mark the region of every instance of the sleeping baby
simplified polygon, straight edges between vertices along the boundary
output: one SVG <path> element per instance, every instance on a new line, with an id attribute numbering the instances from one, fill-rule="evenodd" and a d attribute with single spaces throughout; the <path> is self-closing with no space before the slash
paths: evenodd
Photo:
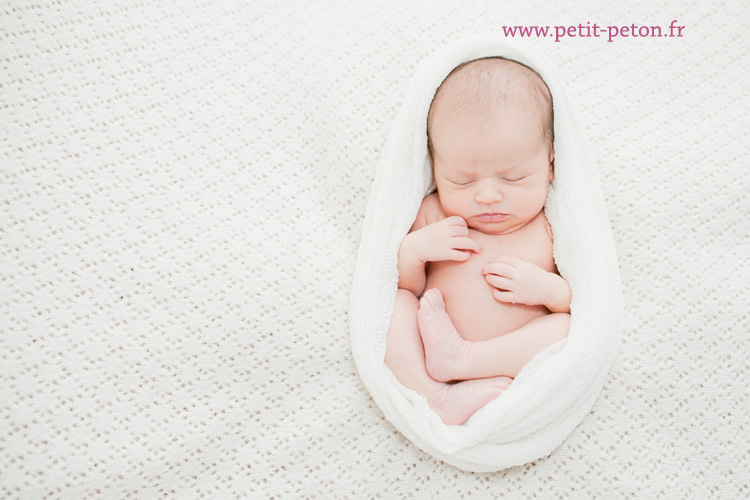
<path id="1" fill-rule="evenodd" d="M 447 425 L 459 425 L 509 386 L 512 380 L 535 355 L 568 335 L 571 292 L 567 282 L 559 275 L 552 254 L 553 235 L 543 211 L 549 184 L 554 177 L 553 112 L 551 92 L 538 74 L 522 64 L 496 57 L 467 62 L 454 69 L 437 89 L 427 119 L 428 150 L 438 191 L 424 198 L 414 223 L 398 251 L 399 287 L 388 333 L 385 361 L 400 383 L 425 396 L 430 406 Z"/>

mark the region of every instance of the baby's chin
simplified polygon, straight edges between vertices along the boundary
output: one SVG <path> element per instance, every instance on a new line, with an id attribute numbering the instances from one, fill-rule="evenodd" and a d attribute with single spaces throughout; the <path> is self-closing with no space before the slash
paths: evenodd
<path id="1" fill-rule="evenodd" d="M 485 222 L 478 220 L 473 217 L 467 220 L 467 226 L 471 229 L 490 235 L 502 235 L 514 232 L 525 225 L 524 221 L 519 222 L 516 218 L 512 216 L 500 222 Z"/>
<path id="2" fill-rule="evenodd" d="M 514 230 L 513 226 L 506 221 L 495 223 L 484 222 L 471 219 L 466 222 L 469 228 L 486 234 L 497 235 L 505 234 Z"/>

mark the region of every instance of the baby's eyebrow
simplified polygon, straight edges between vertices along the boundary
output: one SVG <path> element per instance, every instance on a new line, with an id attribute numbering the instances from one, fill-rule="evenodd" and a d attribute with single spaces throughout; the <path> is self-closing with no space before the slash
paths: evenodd
<path id="1" fill-rule="evenodd" d="M 453 173 L 453 174 L 461 176 L 471 177 L 476 175 L 475 173 L 469 170 L 456 169 Z"/>
<path id="2" fill-rule="evenodd" d="M 516 175 L 523 173 L 525 169 L 520 165 L 516 165 L 506 170 L 505 174 Z"/>

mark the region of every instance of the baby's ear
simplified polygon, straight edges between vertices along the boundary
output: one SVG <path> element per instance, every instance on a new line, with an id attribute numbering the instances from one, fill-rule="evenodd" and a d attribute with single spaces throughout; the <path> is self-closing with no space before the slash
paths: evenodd
<path id="1" fill-rule="evenodd" d="M 552 182 L 554 178 L 554 161 L 555 153 L 554 148 L 551 148 L 550 151 L 550 158 L 549 156 L 550 167 L 549 182 Z"/>

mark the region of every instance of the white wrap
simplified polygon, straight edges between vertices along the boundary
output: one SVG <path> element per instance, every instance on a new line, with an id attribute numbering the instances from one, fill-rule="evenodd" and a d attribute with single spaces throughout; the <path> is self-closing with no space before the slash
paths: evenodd
<path id="1" fill-rule="evenodd" d="M 485 33 L 445 46 L 428 58 L 417 70 L 386 143 L 370 195 L 354 277 L 350 307 L 351 345 L 360 377 L 388 419 L 411 441 L 432 455 L 467 471 L 492 471 L 523 464 L 549 454 L 578 425 L 594 404 L 617 351 L 623 327 L 624 308 L 616 253 L 607 213 L 587 139 L 567 101 L 565 92 L 551 64 L 544 57 L 495 33 Z M 489 56 L 502 56 L 525 64 L 540 73 L 553 94 L 555 135 L 555 179 L 548 195 L 545 211 L 554 233 L 554 256 L 561 275 L 567 279 L 572 290 L 571 325 L 568 339 L 545 350 L 523 369 L 507 391 L 480 410 L 463 426 L 446 426 L 428 406 L 424 397 L 400 385 L 384 362 L 386 337 L 397 288 L 397 250 L 417 214 L 420 203 L 431 187 L 432 177 L 426 149 L 426 116 L 435 91 L 447 74 L 461 62 Z"/>

